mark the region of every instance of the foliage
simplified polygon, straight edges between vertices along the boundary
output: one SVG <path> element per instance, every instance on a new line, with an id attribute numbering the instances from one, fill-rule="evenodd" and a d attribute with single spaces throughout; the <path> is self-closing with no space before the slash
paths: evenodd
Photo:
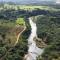
<path id="1" fill-rule="evenodd" d="M 24 25 L 25 24 L 24 19 L 25 18 L 17 18 L 16 23 L 20 25 Z"/>
<path id="2" fill-rule="evenodd" d="M 31 16 L 34 16 L 39 15 L 41 16 L 37 16 L 37 20 L 35 21 L 37 24 L 37 33 L 39 38 L 43 38 L 42 39 L 48 46 L 46 47 L 44 52 L 41 57 L 39 55 L 38 60 L 60 60 L 60 16 L 59 12 L 60 14 L 60 9 L 56 8 L 58 7 L 53 8 L 51 5 L 51 7 L 49 6 L 36 6 L 28 5 L 30 6 L 22 5 L 23 6 L 19 5 L 12 5 L 6 4 L 4 5 L 0 5 L 0 58 L 3 58 L 3 60 L 23 60 L 24 55 L 27 53 L 28 48 L 27 44 L 28 46 L 27 38 L 29 37 L 31 28 L 29 24 L 29 22 L 27 18 Z M 14 47 L 13 46 L 16 40 L 16 36 L 14 35 L 17 33 L 14 33 L 15 31 L 16 24 L 20 24 L 18 25 L 22 26 L 26 25 L 27 29 L 24 31 L 20 37 L 18 44 Z M 46 41 L 44 41 L 44 38 L 46 38 Z M 7 50 L 12 49 L 9 51 Z"/>
<path id="3" fill-rule="evenodd" d="M 45 49 L 44 54 L 43 52 L 41 59 L 40 57 L 36 60 L 59 60 L 60 58 L 60 36 L 59 38 L 60 34 L 60 26 L 59 28 L 60 24 L 59 21 L 60 23 L 60 18 L 56 17 L 47 16 L 49 17 L 45 16 L 39 16 L 37 19 L 38 32 L 37 32 L 39 37 L 43 39 L 43 42 L 45 37 L 46 37 L 46 41 L 44 42 L 48 45 L 47 46 Z"/>

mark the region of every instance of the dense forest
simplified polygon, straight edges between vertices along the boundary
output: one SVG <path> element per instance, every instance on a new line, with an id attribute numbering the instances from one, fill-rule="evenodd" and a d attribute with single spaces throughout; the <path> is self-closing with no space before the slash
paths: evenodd
<path id="1" fill-rule="evenodd" d="M 42 41 L 47 45 L 41 48 L 45 48 L 45 49 L 42 55 L 37 57 L 37 60 L 60 60 L 60 9 L 54 6 L 32 6 L 28 5 L 30 6 L 23 6 L 22 4 L 22 8 L 20 5 L 13 5 L 5 4 L 1 4 L 0 7 L 0 60 L 23 60 L 26 53 L 27 55 L 28 51 L 28 42 L 27 40 L 31 32 L 31 27 L 28 20 L 29 17 L 32 17 L 34 22 L 36 22 L 37 28 L 37 33 L 38 37 L 42 39 Z M 41 47 L 42 44 L 39 44 L 42 42 L 37 41 L 36 43 L 38 47 Z"/>

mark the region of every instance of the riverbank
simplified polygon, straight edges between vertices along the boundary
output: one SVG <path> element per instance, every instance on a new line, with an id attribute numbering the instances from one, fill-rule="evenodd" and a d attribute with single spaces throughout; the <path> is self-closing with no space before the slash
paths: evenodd
<path id="1" fill-rule="evenodd" d="M 34 38 L 38 37 L 37 36 L 37 29 L 36 22 L 35 24 L 30 16 L 29 21 L 29 22 L 31 26 L 31 33 L 28 39 L 28 48 L 29 46 L 28 50 L 28 54 L 26 56 L 25 54 L 24 60 L 36 60 L 37 57 L 42 54 L 44 49 L 42 48 L 38 48 L 36 44 L 36 41 L 34 41 Z"/>

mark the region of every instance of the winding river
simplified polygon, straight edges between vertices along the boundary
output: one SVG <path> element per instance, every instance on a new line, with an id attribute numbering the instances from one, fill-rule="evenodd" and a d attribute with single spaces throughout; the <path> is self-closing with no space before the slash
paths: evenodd
<path id="1" fill-rule="evenodd" d="M 29 17 L 29 22 L 31 26 L 31 33 L 28 39 L 28 44 L 29 50 L 28 48 L 28 53 L 29 54 L 25 55 L 25 60 L 36 60 L 37 57 L 43 53 L 44 49 L 39 48 L 36 46 L 36 42 L 34 40 L 35 37 L 37 37 L 37 28 L 36 23 L 33 22 L 31 17 L 30 19 Z"/>

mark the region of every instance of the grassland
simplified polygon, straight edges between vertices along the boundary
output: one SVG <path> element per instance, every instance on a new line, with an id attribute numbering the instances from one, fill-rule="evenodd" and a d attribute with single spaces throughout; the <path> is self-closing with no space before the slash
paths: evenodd
<path id="1" fill-rule="evenodd" d="M 53 8 L 52 6 L 42 6 L 34 5 L 36 6 L 32 5 L 12 5 L 6 4 L 5 3 L 4 8 L 1 7 L 0 10 L 3 9 L 12 9 L 18 10 L 19 9 L 26 10 L 30 10 L 39 9 L 43 10 L 56 11 L 60 11 L 60 9 Z"/>

